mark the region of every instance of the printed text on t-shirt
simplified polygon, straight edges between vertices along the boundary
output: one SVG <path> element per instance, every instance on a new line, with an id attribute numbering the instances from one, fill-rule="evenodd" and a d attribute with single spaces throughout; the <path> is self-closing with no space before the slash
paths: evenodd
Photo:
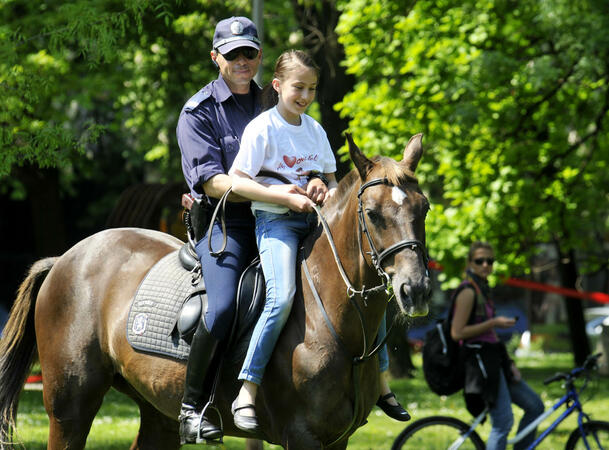
<path id="1" fill-rule="evenodd" d="M 284 155 L 282 159 L 285 165 L 280 161 L 276 169 L 285 169 L 286 165 L 290 168 L 294 167 L 294 165 L 299 164 L 305 161 L 318 161 L 318 154 L 311 154 L 304 157 L 300 157 L 290 156 Z"/>

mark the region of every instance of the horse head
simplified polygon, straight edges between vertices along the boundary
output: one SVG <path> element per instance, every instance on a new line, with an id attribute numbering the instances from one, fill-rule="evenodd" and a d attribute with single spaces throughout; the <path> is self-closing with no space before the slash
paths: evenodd
<path id="1" fill-rule="evenodd" d="M 410 139 L 404 150 L 402 161 L 398 162 L 390 158 L 384 157 L 367 158 L 354 142 L 351 135 L 347 134 L 350 155 L 361 180 L 361 186 L 358 193 L 358 216 L 361 239 L 360 247 L 363 255 L 392 288 L 400 310 L 408 316 L 419 316 L 428 314 L 428 302 L 431 292 L 431 283 L 428 270 L 428 259 L 425 243 L 425 218 L 430 204 L 419 187 L 415 171 L 423 152 L 422 145 L 422 134 L 417 134 Z"/>

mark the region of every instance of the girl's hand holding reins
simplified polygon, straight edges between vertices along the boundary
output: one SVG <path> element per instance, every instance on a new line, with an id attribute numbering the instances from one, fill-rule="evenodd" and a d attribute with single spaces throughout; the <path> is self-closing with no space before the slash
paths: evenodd
<path id="1" fill-rule="evenodd" d="M 266 186 L 272 190 L 273 190 L 287 194 L 298 194 L 307 195 L 306 191 L 294 184 L 276 184 L 270 185 L 270 184 Z"/>
<path id="2" fill-rule="evenodd" d="M 335 193 L 337 189 L 335 188 L 337 187 L 329 188 L 326 194 L 324 199 L 324 203 L 332 197 Z"/>
<path id="3" fill-rule="evenodd" d="M 327 196 L 328 189 L 325 183 L 321 179 L 317 178 L 312 178 L 308 183 L 306 189 L 306 194 L 311 200 L 317 204 L 322 205 Z"/>
<path id="4" fill-rule="evenodd" d="M 297 212 L 312 212 L 315 204 L 312 200 L 305 195 L 297 194 L 289 194 L 287 198 L 286 206 L 291 210 Z"/>

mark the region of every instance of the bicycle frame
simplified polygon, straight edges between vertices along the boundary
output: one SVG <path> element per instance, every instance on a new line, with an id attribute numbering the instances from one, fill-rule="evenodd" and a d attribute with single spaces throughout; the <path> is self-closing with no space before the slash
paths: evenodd
<path id="1" fill-rule="evenodd" d="M 488 413 L 488 409 L 485 409 L 482 413 L 477 416 L 468 430 L 455 441 L 447 450 L 454 450 L 458 449 L 475 429 L 484 419 Z"/>
<path id="2" fill-rule="evenodd" d="M 578 396 L 587 386 L 589 379 L 587 375 L 589 371 L 597 368 L 597 361 L 602 353 L 597 353 L 588 357 L 581 367 L 577 367 L 567 373 L 559 373 L 543 381 L 546 385 L 559 380 L 566 382 L 563 386 L 566 390 L 565 394 L 553 405 L 551 409 L 542 413 L 514 437 L 508 440 L 508 444 L 512 445 L 519 442 L 546 419 L 558 411 L 560 407 L 565 406 L 565 410 L 543 431 L 526 450 L 534 449 L 568 417 L 576 410 L 578 414 L 578 429 L 586 449 L 590 449 L 589 442 L 590 436 L 600 446 L 599 438 L 593 433 L 586 433 L 586 423 L 593 424 L 588 415 L 584 413 L 582 404 Z M 488 408 L 475 418 L 471 426 L 457 439 L 449 446 L 448 450 L 456 450 L 468 439 L 474 434 L 478 442 L 480 439 L 475 430 L 489 413 Z M 574 381 L 582 375 L 586 375 L 585 384 L 578 390 Z M 416 422 L 404 430 L 408 431 Z M 599 426 L 593 425 L 592 430 Z M 461 422 L 462 426 L 467 424 Z M 438 416 L 441 422 L 442 417 Z M 455 427 L 455 423 L 450 426 Z"/>
<path id="3" fill-rule="evenodd" d="M 564 396 L 558 401 L 553 406 L 550 410 L 544 412 L 522 430 L 518 434 L 508 441 L 508 445 L 513 445 L 521 440 L 542 422 L 557 411 L 561 407 L 566 404 L 566 408 L 558 418 L 541 433 L 533 443 L 529 446 L 527 450 L 534 449 L 551 433 L 555 430 L 557 426 L 561 423 L 576 410 L 578 411 L 578 426 L 582 433 L 586 446 L 588 447 L 585 431 L 583 427 L 584 420 L 588 420 L 588 416 L 583 411 L 582 406 L 577 391 L 572 384 Z M 480 415 L 476 417 L 469 429 L 448 448 L 452 450 L 458 449 L 483 420 L 489 412 L 486 408 Z"/>
<path id="4" fill-rule="evenodd" d="M 577 392 L 574 386 L 570 386 L 568 391 L 559 401 L 555 403 L 551 409 L 543 413 L 539 416 L 513 438 L 508 440 L 508 444 L 513 444 L 519 441 L 548 417 L 558 410 L 561 407 L 566 404 L 566 408 L 558 418 L 542 432 L 527 449 L 534 449 L 561 423 L 576 410 L 578 411 L 578 427 L 582 430 L 582 434 L 585 435 L 583 428 L 583 420 L 589 418 L 583 411 Z"/>

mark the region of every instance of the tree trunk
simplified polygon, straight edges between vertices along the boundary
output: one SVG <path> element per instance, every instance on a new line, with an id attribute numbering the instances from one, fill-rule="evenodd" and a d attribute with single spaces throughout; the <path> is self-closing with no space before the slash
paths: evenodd
<path id="1" fill-rule="evenodd" d="M 344 95 L 351 91 L 355 83 L 355 79 L 346 73 L 340 63 L 344 58 L 344 48 L 338 41 L 338 37 L 335 30 L 340 14 L 336 7 L 336 1 L 325 0 L 310 2 L 302 2 L 298 0 L 292 0 L 296 18 L 304 35 L 304 45 L 320 68 L 320 75 L 318 97 L 321 115 L 321 122 L 327 134 L 332 149 L 336 152 L 345 142 L 344 131 L 348 128 L 349 118 L 341 118 L 338 112 L 334 110 L 334 105 L 343 99 Z M 348 161 L 343 163 L 337 155 L 337 179 L 341 178 L 348 172 L 350 167 Z"/>
<path id="2" fill-rule="evenodd" d="M 590 353 L 590 346 L 585 329 L 585 322 L 583 310 L 582 300 L 575 298 L 565 297 L 565 303 L 567 314 L 571 340 L 572 349 L 574 356 L 575 364 L 581 365 Z M 559 245 L 556 243 L 560 260 L 558 265 L 562 286 L 576 290 L 578 275 L 574 250 L 570 250 L 566 253 L 562 252 Z"/>
<path id="3" fill-rule="evenodd" d="M 44 169 L 27 165 L 15 171 L 17 176 L 25 185 L 31 209 L 31 218 L 33 226 L 35 247 L 37 256 L 42 257 L 59 255 L 66 251 L 67 243 L 66 230 L 64 220 L 63 205 L 59 192 L 59 174 L 57 169 Z"/>
<path id="4" fill-rule="evenodd" d="M 246 439 L 246 444 L 245 449 L 248 450 L 263 450 L 263 441 L 254 439 L 247 438 L 249 439 Z"/>

